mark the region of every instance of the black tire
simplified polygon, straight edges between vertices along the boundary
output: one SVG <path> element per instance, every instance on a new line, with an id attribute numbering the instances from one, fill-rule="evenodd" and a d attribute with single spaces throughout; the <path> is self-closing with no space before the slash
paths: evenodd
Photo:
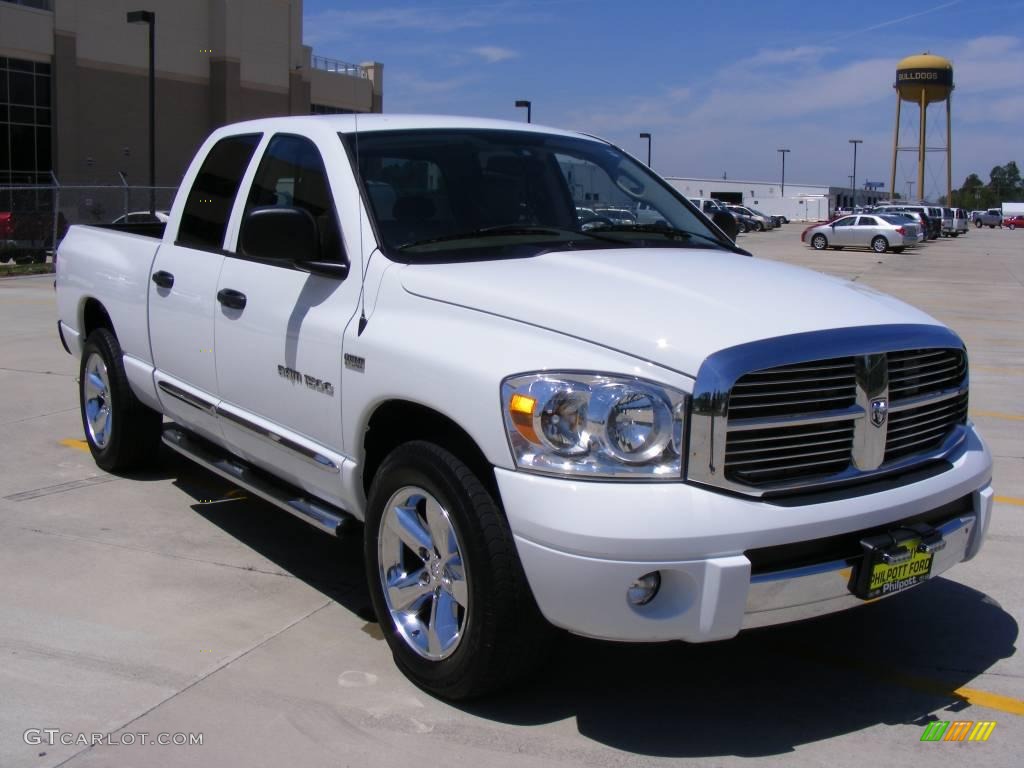
<path id="1" fill-rule="evenodd" d="M 142 404 L 130 389 L 122 360 L 123 354 L 116 337 L 108 329 L 102 328 L 92 332 L 86 341 L 81 358 L 79 384 L 80 409 L 84 433 L 91 453 L 97 465 L 110 473 L 143 468 L 154 463 L 159 449 L 161 433 L 162 415 Z M 102 395 L 96 395 L 100 388 L 93 377 L 92 367 L 97 358 L 103 362 L 105 379 Z M 106 418 L 101 429 L 91 425 L 90 413 L 95 413 L 106 408 Z"/>
<path id="2" fill-rule="evenodd" d="M 6 264 L 12 259 L 10 252 L 7 250 L 2 250 L 0 253 L 0 263 Z"/>
<path id="3" fill-rule="evenodd" d="M 879 235 L 872 239 L 871 243 L 871 247 L 874 252 L 880 254 L 884 253 L 889 249 L 889 244 L 886 238 Z"/>
<path id="4" fill-rule="evenodd" d="M 1008 227 L 1011 231 L 1015 230 L 1015 224 L 1009 224 Z"/>
<path id="5" fill-rule="evenodd" d="M 433 695 L 452 700 L 469 699 L 509 686 L 529 675 L 542 661 L 550 628 L 539 612 L 525 577 L 510 530 L 498 503 L 474 472 L 455 455 L 432 443 L 415 440 L 397 447 L 384 461 L 374 477 L 368 496 L 364 549 L 366 572 L 373 606 L 398 668 L 415 684 Z M 428 638 L 431 632 L 423 616 L 431 613 L 427 603 L 441 603 L 443 577 L 452 575 L 444 564 L 439 575 L 424 558 L 446 558 L 434 544 L 426 519 L 419 521 L 430 538 L 432 552 L 421 546 L 419 556 L 402 542 L 397 547 L 408 566 L 380 561 L 395 559 L 381 553 L 386 547 L 393 553 L 388 537 L 396 535 L 386 522 L 400 508 L 422 514 L 421 506 L 397 501 L 407 493 L 427 504 L 420 492 L 433 498 L 447 514 L 444 518 L 454 533 L 467 605 L 448 603 L 457 618 L 458 637 L 447 656 L 431 659 L 413 645 L 426 642 L 416 622 L 420 620 Z M 406 577 L 406 584 L 433 585 L 409 606 L 395 608 L 404 617 L 401 631 L 385 594 L 384 580 L 391 578 Z M 420 577 L 409 582 L 409 572 Z M 440 631 L 435 620 L 433 632 Z"/>
<path id="6" fill-rule="evenodd" d="M 975 222 L 976 228 L 982 228 L 982 222 L 979 220 Z"/>
<path id="7" fill-rule="evenodd" d="M 816 250 L 822 251 L 828 249 L 828 241 L 824 234 L 818 233 L 813 236 L 811 240 L 811 246 Z"/>
<path id="8" fill-rule="evenodd" d="M 756 230 L 759 232 L 765 231 L 765 226 L 762 222 L 758 221 L 756 224 Z"/>

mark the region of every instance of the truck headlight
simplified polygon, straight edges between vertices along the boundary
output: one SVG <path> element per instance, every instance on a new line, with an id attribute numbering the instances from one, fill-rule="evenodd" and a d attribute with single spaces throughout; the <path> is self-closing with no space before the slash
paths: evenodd
<path id="1" fill-rule="evenodd" d="M 544 372 L 510 377 L 502 383 L 502 401 L 505 425 L 518 468 L 559 475 L 576 475 L 607 478 L 676 480 L 681 478 L 684 434 L 688 397 L 684 392 L 636 378 L 598 374 Z"/>

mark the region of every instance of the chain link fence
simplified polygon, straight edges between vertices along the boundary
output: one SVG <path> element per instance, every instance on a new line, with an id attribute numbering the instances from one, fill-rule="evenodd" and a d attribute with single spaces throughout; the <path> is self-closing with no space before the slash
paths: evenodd
<path id="1" fill-rule="evenodd" d="M 152 196 L 157 213 L 170 210 L 177 188 L 119 185 L 0 185 L 0 263 L 42 263 L 51 259 L 71 224 L 105 224 L 148 220 Z"/>

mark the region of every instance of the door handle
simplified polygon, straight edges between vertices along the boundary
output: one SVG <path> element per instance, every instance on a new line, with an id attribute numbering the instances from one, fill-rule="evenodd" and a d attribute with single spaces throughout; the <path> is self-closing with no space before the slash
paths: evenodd
<path id="1" fill-rule="evenodd" d="M 226 288 L 220 290 L 217 295 L 218 301 L 223 305 L 230 308 L 241 310 L 245 308 L 247 299 L 245 294 L 235 290 Z"/>
<path id="2" fill-rule="evenodd" d="M 152 274 L 152 280 L 158 287 L 169 289 L 173 287 L 174 282 L 174 278 L 173 274 L 166 271 L 161 270 Z"/>

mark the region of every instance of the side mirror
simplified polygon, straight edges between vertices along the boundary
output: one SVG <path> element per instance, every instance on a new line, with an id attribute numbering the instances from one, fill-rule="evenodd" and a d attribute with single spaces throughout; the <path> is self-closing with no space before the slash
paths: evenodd
<path id="1" fill-rule="evenodd" d="M 321 256 L 317 224 L 309 212 L 301 208 L 272 206 L 254 208 L 246 214 L 241 226 L 240 241 L 241 249 L 246 255 L 264 259 L 285 260 L 300 262 L 317 262 Z"/>
<path id="2" fill-rule="evenodd" d="M 736 218 L 730 213 L 720 210 L 714 212 L 712 216 L 713 223 L 717 226 L 735 243 L 739 228 Z"/>

